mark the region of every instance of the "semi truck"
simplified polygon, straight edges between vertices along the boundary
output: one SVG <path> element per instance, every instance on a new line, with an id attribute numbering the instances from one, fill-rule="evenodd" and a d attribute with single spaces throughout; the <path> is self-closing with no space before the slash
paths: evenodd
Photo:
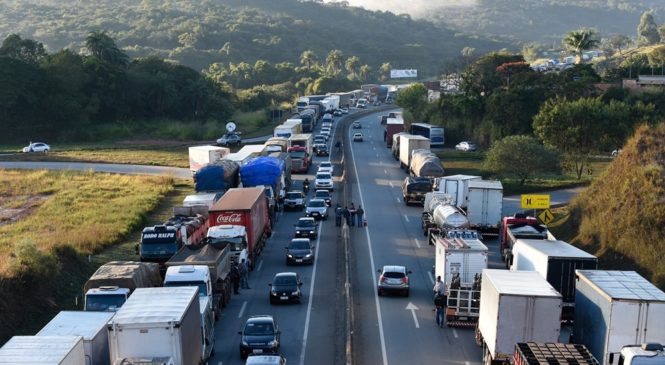
<path id="1" fill-rule="evenodd" d="M 288 146 L 288 138 L 282 137 L 270 137 L 264 144 L 268 153 L 281 152 L 287 152 Z"/>
<path id="2" fill-rule="evenodd" d="M 576 270 L 575 308 L 573 332 L 573 342 L 585 345 L 602 365 L 620 365 L 620 355 L 624 346 L 649 343 L 665 344 L 665 293 L 634 271 L 582 270 Z M 629 355 L 631 350 L 626 350 L 624 356 Z"/>
<path id="3" fill-rule="evenodd" d="M 162 288 L 143 288 L 137 289 L 127 302 L 116 314 L 107 326 L 109 341 L 110 359 L 112 364 L 190 364 L 194 365 L 202 363 L 202 335 L 198 287 L 164 287 Z"/>
<path id="4" fill-rule="evenodd" d="M 220 316 L 222 308 L 230 301 L 231 293 L 231 282 L 230 278 L 231 264 L 231 249 L 225 245 L 215 245 L 208 244 L 196 249 L 184 247 L 166 263 L 167 268 L 164 281 L 164 286 L 199 286 L 199 295 L 208 298 L 216 318 Z"/>
<path id="5" fill-rule="evenodd" d="M 245 227 L 247 236 L 247 250 L 251 265 L 254 265 L 272 231 L 269 218 L 268 205 L 263 188 L 237 188 L 229 190 L 210 210 L 209 219 L 210 227 L 224 225 Z"/>
<path id="6" fill-rule="evenodd" d="M 189 160 L 190 170 L 194 173 L 203 167 L 213 162 L 221 160 L 224 156 L 230 153 L 230 148 L 207 145 L 203 146 L 193 146 L 188 148 L 189 154 Z"/>
<path id="7" fill-rule="evenodd" d="M 197 171 L 194 175 L 195 191 L 198 193 L 206 192 L 213 193 L 223 193 L 226 189 L 237 187 L 239 182 L 239 164 L 232 160 L 234 155 L 238 155 L 233 153 L 227 155 L 220 161 L 209 164 Z"/>
<path id="8" fill-rule="evenodd" d="M 557 240 L 540 240 L 518 239 L 512 249 L 513 259 L 511 271 L 536 271 L 552 285 L 562 296 L 562 321 L 572 321 L 574 317 L 576 270 L 597 270 L 598 261 L 596 257 L 563 241 Z"/>
<path id="9" fill-rule="evenodd" d="M 599 365 L 598 362 L 584 345 L 561 343 L 550 343 L 524 342 L 515 344 L 515 351 L 513 357 L 513 365 L 531 365 L 554 364 Z"/>
<path id="10" fill-rule="evenodd" d="M 437 191 L 451 195 L 452 199 L 452 204 L 463 209 L 467 208 L 468 185 L 469 181 L 478 181 L 482 180 L 482 176 L 464 175 L 457 174 L 459 175 L 451 175 L 435 179 L 434 185 L 433 189 Z"/>
<path id="11" fill-rule="evenodd" d="M 222 192 L 216 192 L 214 193 L 202 193 L 194 194 L 186 196 L 183 200 L 182 207 L 190 207 L 203 206 L 207 209 L 211 207 L 223 194 Z"/>
<path id="12" fill-rule="evenodd" d="M 430 149 L 430 140 L 422 136 L 416 135 L 402 135 L 400 138 L 400 150 L 399 155 L 400 167 L 404 169 L 408 172 L 410 167 L 411 158 L 411 154 L 413 150 L 418 149 Z"/>
<path id="13" fill-rule="evenodd" d="M 480 282 L 482 271 L 488 267 L 488 247 L 481 242 L 477 231 L 453 229 L 443 234 L 438 232 L 432 235 L 435 248 L 435 276 L 441 276 L 446 288 L 446 294 L 445 321 L 448 326 L 474 326 L 478 319 L 480 303 Z"/>
<path id="14" fill-rule="evenodd" d="M 412 151 L 410 171 L 410 175 L 416 177 L 426 177 L 433 180 L 444 175 L 444 168 L 439 158 L 431 150 L 417 149 Z"/>
<path id="15" fill-rule="evenodd" d="M 301 129 L 297 127 L 299 127 L 300 126 L 283 124 L 274 128 L 274 131 L 273 136 L 276 137 L 280 137 L 289 138 L 291 135 L 301 133 Z"/>
<path id="16" fill-rule="evenodd" d="M 311 160 L 313 155 L 313 138 L 311 134 L 294 134 L 288 140 L 288 152 L 291 158 L 292 173 L 305 173 L 308 171 L 311 164 Z"/>
<path id="17" fill-rule="evenodd" d="M 432 233 L 440 233 L 444 234 L 449 230 L 469 228 L 469 222 L 464 212 L 455 206 L 450 204 L 450 196 L 442 193 L 431 192 L 426 194 L 421 217 L 421 227 L 423 231 L 423 235 L 428 238 L 429 245 L 434 245 L 432 238 Z"/>
<path id="18" fill-rule="evenodd" d="M 541 224 L 536 218 L 527 216 L 521 213 L 517 213 L 512 216 L 502 218 L 501 228 L 499 233 L 501 254 L 507 269 L 511 267 L 513 260 L 512 248 L 518 239 L 529 239 L 552 240 L 556 239 L 549 231 L 546 226 Z"/>
<path id="19" fill-rule="evenodd" d="M 408 132 L 398 132 L 394 134 L 393 135 L 392 140 L 391 151 L 393 156 L 396 161 L 399 161 L 400 147 L 401 136 L 410 135 Z"/>
<path id="20" fill-rule="evenodd" d="M 87 365 L 84 351 L 83 340 L 82 336 L 14 336 L 0 348 L 0 364 L 12 365 L 23 364 L 56 365 Z"/>
<path id="21" fill-rule="evenodd" d="M 317 119 L 315 109 L 307 108 L 300 111 L 293 119 L 301 119 L 301 128 L 303 133 L 312 133 L 316 124 Z"/>
<path id="22" fill-rule="evenodd" d="M 495 363 L 510 364 L 516 343 L 527 342 L 558 342 L 560 333 L 561 295 L 543 278 L 537 272 L 525 271 L 513 271 L 490 269 L 486 269 L 482 271 L 480 305 L 480 312 L 475 334 L 477 344 L 483 348 L 483 364 Z"/>
<path id="23" fill-rule="evenodd" d="M 88 358 L 87 365 L 109 365 L 109 345 L 108 340 L 107 325 L 115 313 L 103 312 L 66 311 L 61 311 L 35 335 L 38 336 L 82 336 L 85 358 Z"/>
<path id="24" fill-rule="evenodd" d="M 293 117 L 286 120 L 282 125 L 287 126 L 293 126 L 295 129 L 295 133 L 303 133 L 302 128 L 302 120 L 299 115 L 297 115 Z"/>
<path id="25" fill-rule="evenodd" d="M 395 133 L 404 132 L 404 120 L 401 118 L 388 118 L 386 122 L 384 136 L 384 140 L 388 148 L 391 148 L 393 144 L 393 137 Z"/>
<path id="26" fill-rule="evenodd" d="M 498 234 L 502 219 L 503 197 L 503 187 L 501 181 L 481 180 L 472 180 L 468 182 L 466 214 L 470 224 L 471 228 L 481 231 L 487 234 L 491 233 Z"/>
<path id="27" fill-rule="evenodd" d="M 160 269 L 158 263 L 152 263 L 125 261 L 111 261 L 99 267 L 86 282 L 83 288 L 84 298 L 84 311 L 111 312 L 117 311 L 126 301 L 129 296 L 136 288 L 147 287 L 156 287 L 161 286 L 161 282 Z"/>

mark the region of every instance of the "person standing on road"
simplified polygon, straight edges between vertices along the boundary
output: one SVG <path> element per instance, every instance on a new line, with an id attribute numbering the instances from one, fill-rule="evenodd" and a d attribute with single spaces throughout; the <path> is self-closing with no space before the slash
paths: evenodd
<path id="1" fill-rule="evenodd" d="M 350 226 L 354 226 L 355 225 L 356 215 L 357 211 L 352 201 L 350 208 L 349 207 L 350 219 Z"/>
<path id="2" fill-rule="evenodd" d="M 240 265 L 239 264 L 240 284 L 242 289 L 251 289 L 248 285 L 248 270 L 247 265 L 244 258 L 243 260 L 242 258 Z"/>
<path id="3" fill-rule="evenodd" d="M 360 227 L 364 227 L 363 217 L 364 215 L 364 211 L 361 205 L 359 205 L 357 211 L 356 209 L 357 222 L 357 226 Z"/>
<path id="4" fill-rule="evenodd" d="M 341 226 L 342 224 L 343 210 L 340 205 L 338 202 L 335 209 L 336 226 Z"/>
<path id="5" fill-rule="evenodd" d="M 346 221 L 347 226 L 350 226 L 351 224 L 350 217 L 350 213 L 349 209 L 345 206 L 343 210 L 343 215 Z"/>
<path id="6" fill-rule="evenodd" d="M 240 275 L 236 262 L 236 264 L 233 265 L 231 269 L 230 276 L 233 286 L 234 292 L 234 294 L 239 294 Z"/>
<path id="7" fill-rule="evenodd" d="M 436 314 L 436 323 L 438 327 L 443 327 L 444 321 L 444 296 L 438 293 L 437 293 L 434 299 L 435 308 Z"/>
<path id="8" fill-rule="evenodd" d="M 435 297 L 437 294 L 441 295 L 445 295 L 445 283 L 442 282 L 441 276 L 437 276 L 435 285 L 434 285 L 433 290 Z"/>

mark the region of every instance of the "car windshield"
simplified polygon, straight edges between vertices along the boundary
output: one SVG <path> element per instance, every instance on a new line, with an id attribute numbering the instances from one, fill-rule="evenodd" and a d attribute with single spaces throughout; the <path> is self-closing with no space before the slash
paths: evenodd
<path id="1" fill-rule="evenodd" d="M 295 276 L 278 276 L 274 278 L 273 285 L 275 286 L 297 285 L 296 284 L 296 280 Z"/>
<path id="2" fill-rule="evenodd" d="M 323 162 L 321 163 L 320 164 L 320 168 L 331 168 L 332 166 L 332 164 L 328 162 Z"/>
<path id="3" fill-rule="evenodd" d="M 244 332 L 245 335 L 253 336 L 272 335 L 274 334 L 273 324 L 269 322 L 251 322 L 246 324 Z"/>
<path id="4" fill-rule="evenodd" d="M 318 198 L 329 198 L 330 196 L 329 192 L 327 191 L 317 191 L 315 195 Z"/>
<path id="5" fill-rule="evenodd" d="M 291 158 L 300 159 L 304 158 L 306 154 L 305 151 L 290 151 L 289 154 Z"/>
<path id="6" fill-rule="evenodd" d="M 296 192 L 290 192 L 292 193 L 287 193 L 286 199 L 299 199 L 301 198 L 301 194 Z"/>
<path id="7" fill-rule="evenodd" d="M 393 272 L 390 271 L 382 273 L 384 274 L 382 275 L 387 278 L 402 278 L 405 276 L 404 273 L 398 272 Z"/>
<path id="8" fill-rule="evenodd" d="M 289 249 L 296 249 L 300 250 L 309 249 L 309 243 L 306 241 L 300 240 L 296 240 L 298 241 L 292 241 L 289 246 Z"/>
<path id="9" fill-rule="evenodd" d="M 311 200 L 308 205 L 310 207 L 325 207 L 325 202 L 321 200 Z"/>
<path id="10" fill-rule="evenodd" d="M 314 220 L 310 219 L 303 219 L 298 221 L 298 226 L 303 227 L 314 227 L 315 225 L 315 224 Z"/>
<path id="11" fill-rule="evenodd" d="M 327 180 L 331 179 L 331 178 L 330 174 L 317 174 L 316 177 L 316 179 L 322 179 Z"/>

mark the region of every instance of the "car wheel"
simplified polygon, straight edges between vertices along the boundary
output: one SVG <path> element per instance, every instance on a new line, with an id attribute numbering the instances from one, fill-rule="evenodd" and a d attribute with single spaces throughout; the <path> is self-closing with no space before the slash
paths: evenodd
<path id="1" fill-rule="evenodd" d="M 410 290 L 406 290 L 404 294 L 405 297 L 409 297 L 410 292 L 408 291 Z"/>
<path id="2" fill-rule="evenodd" d="M 378 296 L 382 296 L 382 294 L 381 290 L 377 290 L 377 294 Z"/>

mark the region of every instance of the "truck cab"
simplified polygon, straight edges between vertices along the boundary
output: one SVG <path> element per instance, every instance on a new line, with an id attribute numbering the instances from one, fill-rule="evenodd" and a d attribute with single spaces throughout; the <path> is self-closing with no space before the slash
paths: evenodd
<path id="1" fill-rule="evenodd" d="M 143 229 L 140 242 L 137 250 L 140 255 L 141 262 L 149 262 L 164 263 L 182 247 L 182 241 L 180 235 L 176 227 L 171 226 L 157 225 L 152 227 L 147 227 Z"/>
<path id="2" fill-rule="evenodd" d="M 213 295 L 213 291 L 209 268 L 204 265 L 184 265 L 182 266 L 172 266 L 167 269 L 164 281 L 164 287 L 172 287 L 191 286 L 198 287 L 199 299 L 206 298 L 211 301 Z"/>
<path id="3" fill-rule="evenodd" d="M 663 345 L 656 343 L 646 343 L 648 344 L 624 346 L 621 350 L 617 365 L 665 365 L 665 353 Z M 612 355 L 610 358 L 610 363 L 613 363 Z"/>
<path id="4" fill-rule="evenodd" d="M 294 146 L 288 148 L 288 153 L 291 158 L 292 162 L 292 173 L 296 173 L 301 172 L 305 173 L 309 170 L 310 158 L 307 152 L 307 148 L 300 146 Z"/>
<path id="5" fill-rule="evenodd" d="M 517 213 L 512 217 L 504 217 L 502 220 L 501 229 L 499 235 L 501 242 L 501 254 L 506 264 L 506 268 L 510 268 L 512 264 L 512 248 L 517 239 L 555 239 L 548 230 L 546 226 L 541 224 L 536 218 Z"/>
<path id="6" fill-rule="evenodd" d="M 126 301 L 130 294 L 130 290 L 126 288 L 120 288 L 116 286 L 102 286 L 102 287 L 90 289 L 85 293 L 85 302 L 84 307 L 85 311 L 112 312 L 116 312 Z"/>
<path id="7" fill-rule="evenodd" d="M 221 225 L 210 227 L 207 234 L 208 244 L 221 247 L 225 245 L 228 245 L 232 254 L 231 259 L 232 263 L 239 263 L 248 258 L 247 242 L 248 242 L 246 227 L 238 225 Z"/>

